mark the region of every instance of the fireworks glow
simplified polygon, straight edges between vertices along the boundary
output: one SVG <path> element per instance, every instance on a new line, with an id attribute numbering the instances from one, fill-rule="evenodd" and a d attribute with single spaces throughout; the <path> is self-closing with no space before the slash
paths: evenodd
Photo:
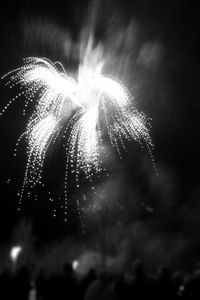
<path id="1" fill-rule="evenodd" d="M 10 257 L 14 264 L 16 262 L 19 255 L 22 250 L 22 247 L 20 246 L 16 246 L 12 247 L 12 248 L 10 252 Z"/>
<path id="2" fill-rule="evenodd" d="M 27 142 L 27 151 L 28 155 L 22 193 L 27 185 L 34 186 L 41 183 L 43 165 L 48 147 L 53 144 L 63 128 L 65 129 L 63 136 L 66 153 L 66 161 L 65 190 L 67 187 L 68 167 L 73 168 L 77 182 L 79 171 L 83 171 L 87 179 L 92 180 L 93 176 L 103 169 L 103 163 L 101 157 L 101 151 L 103 151 L 103 143 L 104 133 L 108 136 L 111 144 L 117 151 L 120 156 L 122 149 L 126 149 L 125 141 L 130 140 L 136 140 L 143 145 L 143 141 L 151 152 L 153 146 L 149 133 L 148 120 L 144 114 L 139 112 L 133 107 L 134 99 L 122 82 L 108 75 L 104 74 L 103 70 L 105 63 L 101 49 L 93 46 L 92 40 L 90 39 L 85 49 L 83 58 L 80 64 L 76 80 L 68 75 L 60 63 L 53 63 L 49 60 L 45 58 L 39 58 L 33 57 L 25 59 L 23 66 L 10 72 L 3 76 L 3 78 L 9 78 L 7 85 L 11 86 L 20 85 L 20 93 L 6 105 L 1 114 L 16 100 L 21 96 L 25 97 L 25 106 L 23 111 L 24 115 L 29 104 L 33 102 L 35 108 L 27 123 L 26 129 L 18 141 L 17 145 L 23 136 Z"/>

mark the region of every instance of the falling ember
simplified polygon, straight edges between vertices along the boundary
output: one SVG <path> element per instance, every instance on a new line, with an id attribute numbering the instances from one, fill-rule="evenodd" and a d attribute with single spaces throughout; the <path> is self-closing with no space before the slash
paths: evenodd
<path id="1" fill-rule="evenodd" d="M 23 66 L 10 72 L 3 76 L 10 79 L 7 84 L 11 87 L 15 85 L 20 85 L 21 92 L 12 100 L 6 105 L 1 114 L 16 100 L 23 94 L 25 97 L 24 115 L 28 106 L 31 102 L 35 102 L 35 108 L 31 116 L 28 121 L 25 131 L 19 140 L 24 136 L 27 142 L 27 149 L 28 157 L 26 170 L 21 195 L 21 199 L 25 188 L 28 185 L 34 186 L 41 183 L 42 171 L 47 149 L 55 140 L 61 132 L 61 129 L 65 128 L 63 136 L 66 152 L 66 163 L 65 190 L 67 190 L 68 171 L 69 167 L 74 170 L 77 182 L 79 172 L 83 171 L 87 179 L 92 180 L 93 176 L 103 169 L 103 163 L 100 158 L 103 147 L 103 134 L 105 131 L 109 138 L 111 144 L 121 157 L 121 149 L 126 149 L 125 140 L 135 140 L 142 144 L 144 142 L 151 153 L 153 145 L 150 136 L 148 125 L 148 120 L 144 114 L 139 112 L 133 108 L 133 97 L 122 82 L 102 72 L 105 64 L 103 57 L 103 52 L 101 46 L 93 47 L 93 39 L 90 38 L 85 48 L 83 58 L 79 66 L 77 80 L 70 77 L 62 66 L 62 72 L 60 69 L 61 64 L 53 63 L 49 60 L 45 58 L 39 58 L 33 57 L 25 59 Z"/>

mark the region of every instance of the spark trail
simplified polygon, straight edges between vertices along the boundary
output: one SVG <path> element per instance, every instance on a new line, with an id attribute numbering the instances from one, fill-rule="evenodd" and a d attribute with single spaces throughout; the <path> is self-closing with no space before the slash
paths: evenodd
<path id="1" fill-rule="evenodd" d="M 28 120 L 25 131 L 19 139 L 17 145 L 23 136 L 27 142 L 27 152 L 28 156 L 24 180 L 21 195 L 21 199 L 27 185 L 35 186 L 37 184 L 41 184 L 43 166 L 47 150 L 60 134 L 62 128 L 65 127 L 63 138 L 65 143 L 66 159 L 65 189 L 67 190 L 68 170 L 69 167 L 73 169 L 77 180 L 79 172 L 83 171 L 87 179 L 92 180 L 93 176 L 103 169 L 103 163 L 101 159 L 101 152 L 103 148 L 103 139 L 105 131 L 109 139 L 111 144 L 117 151 L 120 157 L 122 149 L 126 149 L 125 140 L 133 140 L 146 145 L 150 152 L 153 146 L 150 136 L 149 127 L 149 121 L 147 117 L 133 108 L 134 100 L 124 84 L 117 79 L 103 73 L 104 62 L 102 54 L 98 47 L 94 48 L 90 39 L 85 50 L 83 59 L 79 67 L 77 81 L 68 75 L 64 68 L 60 71 L 61 63 L 53 63 L 49 60 L 45 58 L 30 57 L 24 60 L 24 65 L 4 75 L 2 78 L 9 78 L 6 84 L 12 87 L 16 85 L 20 86 L 20 93 L 6 105 L 1 114 L 5 112 L 9 106 L 21 96 L 24 95 L 26 100 L 23 112 L 25 114 L 28 106 L 32 101 L 34 104 L 34 110 L 31 116 Z"/>

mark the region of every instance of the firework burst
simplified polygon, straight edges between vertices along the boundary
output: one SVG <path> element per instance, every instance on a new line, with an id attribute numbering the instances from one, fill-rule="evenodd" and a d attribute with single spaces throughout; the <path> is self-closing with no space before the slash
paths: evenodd
<path id="1" fill-rule="evenodd" d="M 66 164 L 65 189 L 67 190 L 68 167 L 73 168 L 77 182 L 79 171 L 84 171 L 86 178 L 92 180 L 93 175 L 103 170 L 103 165 L 101 159 L 101 152 L 103 148 L 103 133 L 106 133 L 109 138 L 111 144 L 117 151 L 121 157 L 121 149 L 126 149 L 125 140 L 135 140 L 142 144 L 146 144 L 150 152 L 153 146 L 149 132 L 148 120 L 144 114 L 139 112 L 133 108 L 133 97 L 129 92 L 123 83 L 116 79 L 103 73 L 104 62 L 102 52 L 98 47 L 94 48 L 90 39 L 84 53 L 84 57 L 79 67 L 77 79 L 76 80 L 68 75 L 60 63 L 53 63 L 49 60 L 45 58 L 39 58 L 33 57 L 25 59 L 23 66 L 10 72 L 3 76 L 3 78 L 9 78 L 7 84 L 11 87 L 19 84 L 21 93 L 20 93 L 6 105 L 1 114 L 21 95 L 25 96 L 25 104 L 23 112 L 25 114 L 27 106 L 34 101 L 35 108 L 27 123 L 26 129 L 22 136 L 19 138 L 18 142 L 25 136 L 27 143 L 27 149 L 28 157 L 22 192 L 22 196 L 26 185 L 34 186 L 41 183 L 42 171 L 47 149 L 56 139 L 64 126 L 65 128 L 63 136 L 65 142 L 66 156 Z"/>

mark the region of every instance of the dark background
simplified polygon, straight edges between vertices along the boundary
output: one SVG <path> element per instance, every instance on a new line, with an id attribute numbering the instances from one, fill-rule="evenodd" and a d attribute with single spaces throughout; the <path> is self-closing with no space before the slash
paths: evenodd
<path id="1" fill-rule="evenodd" d="M 199 11 L 194 2 L 177 0 L 161 1 L 157 0 L 129 1 L 100 1 L 92 5 L 87 1 L 18 1 L 8 2 L 0 5 L 0 75 L 22 65 L 22 57 L 33 56 L 44 56 L 54 61 L 60 60 L 66 69 L 74 72 L 80 60 L 75 50 L 80 40 L 82 28 L 93 27 L 96 42 L 104 45 L 107 61 L 106 71 L 125 81 L 135 98 L 135 107 L 151 118 L 151 134 L 155 147 L 153 153 L 159 176 L 157 176 L 147 149 L 142 149 L 134 142 L 127 145 L 128 152 L 124 155 L 123 160 L 119 160 L 113 150 L 108 146 L 109 155 L 105 165 L 110 175 L 108 179 L 103 174 L 93 182 L 97 194 L 92 193 L 91 187 L 83 178 L 80 190 L 76 190 L 72 181 L 69 191 L 68 223 L 64 222 L 64 213 L 61 208 L 63 195 L 63 160 L 59 158 L 59 148 L 50 150 L 46 161 L 44 173 L 46 187 L 35 191 L 38 196 L 38 200 L 33 196 L 25 196 L 19 213 L 17 193 L 22 183 L 26 162 L 25 143 L 22 142 L 16 159 L 13 159 L 13 151 L 18 137 L 24 130 L 27 118 L 22 116 L 23 99 L 14 104 L 0 120 L 0 235 L 1 244 L 11 243 L 13 233 L 22 219 L 31 220 L 38 247 L 52 241 L 58 241 L 67 236 L 76 239 L 72 247 L 79 247 L 85 237 L 88 243 L 93 240 L 96 231 L 102 226 L 109 236 L 113 236 L 121 252 L 128 253 L 128 244 L 133 243 L 133 256 L 142 258 L 150 268 L 160 263 L 166 263 L 174 268 L 192 269 L 196 266 L 199 258 L 200 244 L 199 226 L 200 222 L 199 154 L 200 150 L 199 141 L 199 85 L 200 75 L 199 42 L 200 24 Z M 11 90 L 1 82 L 0 90 L 1 108 L 17 93 L 17 87 Z M 78 198 L 87 212 L 80 217 L 76 202 Z M 82 199 L 83 194 L 87 195 L 87 205 Z M 109 241 L 108 245 L 109 251 L 114 246 L 109 244 L 114 241 Z"/>

